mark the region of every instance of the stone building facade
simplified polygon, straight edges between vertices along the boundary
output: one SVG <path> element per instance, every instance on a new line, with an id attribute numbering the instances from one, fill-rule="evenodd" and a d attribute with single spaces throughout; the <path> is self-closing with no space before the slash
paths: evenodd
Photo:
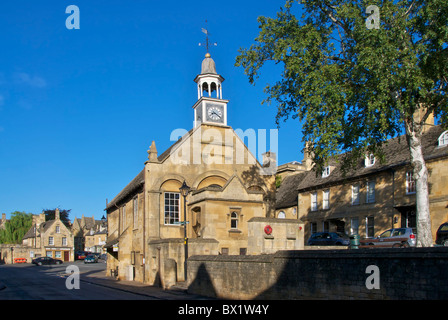
<path id="1" fill-rule="evenodd" d="M 33 222 L 32 226 L 24 236 L 22 240 L 22 253 L 28 262 L 37 257 L 47 256 L 64 261 L 74 261 L 74 238 L 70 229 L 61 221 L 60 216 L 59 209 L 56 209 L 55 218 L 54 220 L 45 221 L 45 214 L 43 213 L 33 216 Z M 16 255 L 18 255 L 18 251 L 16 249 Z"/>
<path id="2" fill-rule="evenodd" d="M 341 165 L 336 158 L 332 159 L 322 173 L 317 173 L 313 170 L 299 170 L 285 177 L 277 193 L 276 213 L 297 211 L 297 215 L 301 222 L 305 224 L 305 242 L 313 232 L 328 231 L 339 231 L 348 234 L 359 234 L 361 238 L 375 237 L 381 232 L 394 227 L 407 227 L 416 228 L 415 186 L 408 154 L 406 139 L 402 136 L 388 141 L 384 148 L 386 161 L 382 162 L 372 156 L 368 156 L 344 176 L 341 170 Z M 422 141 L 424 154 L 429 173 L 429 194 L 433 239 L 435 240 L 437 228 L 444 222 L 448 221 L 448 132 L 433 124 L 424 132 Z"/>
<path id="3" fill-rule="evenodd" d="M 74 242 L 75 252 L 80 251 L 86 251 L 90 252 L 103 253 L 103 246 L 105 245 L 107 236 L 107 226 L 105 221 L 97 220 L 93 217 L 87 217 L 82 215 L 81 219 L 77 218 L 74 219 L 71 228 L 74 238 Z"/>
<path id="4" fill-rule="evenodd" d="M 148 152 L 148 158 L 143 168 L 128 185 L 107 204 L 108 238 L 106 246 L 108 252 L 107 269 L 119 278 L 166 286 L 167 274 L 174 271 L 177 281 L 185 280 L 185 258 L 194 255 L 245 255 L 264 253 L 260 248 L 265 248 L 265 252 L 271 252 L 287 241 L 290 249 L 298 249 L 303 243 L 298 219 L 277 221 L 273 216 L 275 201 L 275 160 L 268 151 L 262 165 L 257 160 L 233 129 L 227 123 L 227 105 L 229 101 L 223 99 L 222 86 L 223 78 L 217 73 L 213 60 L 208 53 L 202 63 L 201 73 L 196 77 L 198 100 L 193 106 L 194 114 L 194 127 L 190 130 L 178 131 L 180 139 L 160 155 L 153 140 Z M 184 183 L 191 188 L 185 199 L 180 190 Z M 269 235 L 263 230 L 272 223 L 276 222 Z M 259 247 L 260 242 L 267 242 Z"/>

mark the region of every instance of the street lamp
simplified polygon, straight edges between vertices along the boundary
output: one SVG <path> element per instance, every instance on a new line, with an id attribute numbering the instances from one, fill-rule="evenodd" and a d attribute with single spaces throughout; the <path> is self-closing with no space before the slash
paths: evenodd
<path id="1" fill-rule="evenodd" d="M 184 198 L 184 223 L 183 221 L 184 229 L 184 275 L 185 283 L 187 280 L 187 268 L 188 248 L 187 230 L 186 205 L 186 198 L 191 189 L 186 183 L 185 180 L 182 185 L 179 190 L 180 190 L 181 194 Z"/>

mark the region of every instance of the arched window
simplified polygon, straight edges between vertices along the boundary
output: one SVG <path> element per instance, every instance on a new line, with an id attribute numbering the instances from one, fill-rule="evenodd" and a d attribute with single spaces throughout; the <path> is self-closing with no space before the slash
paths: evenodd
<path id="1" fill-rule="evenodd" d="M 234 211 L 231 214 L 231 229 L 237 229 L 238 227 L 238 213 Z"/>
<path id="2" fill-rule="evenodd" d="M 281 219 L 285 219 L 286 217 L 285 212 L 284 211 L 280 211 L 278 214 L 277 218 Z"/>
<path id="3" fill-rule="evenodd" d="M 448 130 L 444 132 L 440 135 L 440 136 L 438 140 L 438 145 L 441 146 L 447 146 L 448 144 Z"/>

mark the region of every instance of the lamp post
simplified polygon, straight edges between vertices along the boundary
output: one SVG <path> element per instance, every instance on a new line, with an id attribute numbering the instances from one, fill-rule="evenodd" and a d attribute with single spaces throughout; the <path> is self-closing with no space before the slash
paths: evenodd
<path id="1" fill-rule="evenodd" d="M 179 190 L 184 199 L 184 219 L 183 223 L 184 227 L 184 275 L 185 283 L 187 280 L 187 269 L 188 249 L 187 226 L 187 222 L 186 213 L 187 212 L 186 207 L 186 198 L 191 189 L 186 183 L 185 180 Z"/>

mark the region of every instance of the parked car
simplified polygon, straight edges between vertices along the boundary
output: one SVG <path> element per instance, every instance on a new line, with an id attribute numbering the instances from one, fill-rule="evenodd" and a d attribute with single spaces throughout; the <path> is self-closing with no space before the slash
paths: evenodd
<path id="1" fill-rule="evenodd" d="M 84 258 L 84 263 L 97 263 L 98 261 L 98 257 L 95 255 L 91 254 Z"/>
<path id="2" fill-rule="evenodd" d="M 446 223 L 441 224 L 438 229 L 436 234 L 436 238 L 435 243 L 439 245 L 448 246 L 448 222 L 444 222 Z"/>
<path id="3" fill-rule="evenodd" d="M 61 264 L 63 263 L 63 261 L 58 259 L 56 259 L 49 257 L 40 257 L 32 260 L 32 263 L 35 264 L 39 266 L 44 265 Z"/>
<path id="4" fill-rule="evenodd" d="M 350 245 L 350 240 L 349 236 L 343 233 L 337 232 L 315 232 L 317 233 L 312 234 L 308 241 L 308 245 L 319 245 L 323 246 L 332 245 L 346 246 Z"/>
<path id="5" fill-rule="evenodd" d="M 88 256 L 88 252 L 82 251 L 78 251 L 76 252 L 75 253 L 75 260 L 83 260 L 87 257 L 85 256 Z"/>
<path id="6" fill-rule="evenodd" d="M 366 247 L 364 246 L 387 247 L 401 248 L 410 247 L 416 247 L 416 235 L 411 228 L 393 228 L 385 231 L 375 238 L 369 238 L 360 240 L 360 245 Z"/>

